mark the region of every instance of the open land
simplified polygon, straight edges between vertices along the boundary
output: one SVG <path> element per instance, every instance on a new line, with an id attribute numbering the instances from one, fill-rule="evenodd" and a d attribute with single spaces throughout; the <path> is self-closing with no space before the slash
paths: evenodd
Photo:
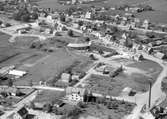
<path id="1" fill-rule="evenodd" d="M 97 93 L 104 93 L 105 91 L 105 95 L 111 95 L 116 96 L 120 95 L 123 89 L 127 87 L 129 87 L 135 90 L 140 92 L 144 92 L 148 90 L 149 86 L 149 80 L 147 80 L 151 77 L 153 78 L 153 82 L 155 82 L 158 76 L 162 70 L 162 67 L 158 66 L 160 65 L 152 61 L 144 60 L 140 62 L 128 61 L 130 60 L 123 59 L 119 58 L 121 59 L 113 59 L 119 63 L 124 64 L 126 64 L 125 70 L 117 76 L 113 78 L 108 76 L 104 76 L 92 74 L 90 78 L 86 79 L 85 83 L 85 87 L 90 89 Z"/>

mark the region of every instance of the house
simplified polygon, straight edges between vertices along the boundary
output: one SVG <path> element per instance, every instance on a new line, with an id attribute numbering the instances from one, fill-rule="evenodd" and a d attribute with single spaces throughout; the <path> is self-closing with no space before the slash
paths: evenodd
<path id="1" fill-rule="evenodd" d="M 69 43 L 67 46 L 67 47 L 80 50 L 85 50 L 87 49 L 91 46 L 91 42 L 87 43 Z"/>
<path id="2" fill-rule="evenodd" d="M 64 102 L 63 101 L 59 99 L 55 99 L 54 101 L 54 105 L 53 106 L 58 108 L 64 105 Z"/>
<path id="3" fill-rule="evenodd" d="M 141 45 L 136 43 L 133 43 L 133 45 L 132 49 L 135 50 L 140 50 Z"/>
<path id="4" fill-rule="evenodd" d="M 66 83 L 70 83 L 69 82 L 71 78 L 71 75 L 67 73 L 62 73 L 61 77 L 61 81 Z"/>
<path id="5" fill-rule="evenodd" d="M 129 87 L 125 87 L 122 91 L 122 93 L 120 94 L 125 95 L 129 95 L 129 94 L 132 90 L 133 89 Z"/>
<path id="6" fill-rule="evenodd" d="M 26 118 L 28 114 L 28 110 L 24 107 L 20 107 L 22 108 L 19 108 L 13 113 L 9 116 L 8 115 L 7 119 L 26 119 Z"/>
<path id="7" fill-rule="evenodd" d="M 151 54 L 153 52 L 153 48 L 148 46 L 149 45 L 142 45 L 143 49 L 142 47 L 142 50 L 149 54 Z"/>
<path id="8" fill-rule="evenodd" d="M 141 54 L 134 54 L 136 55 L 132 56 L 132 59 L 138 61 L 140 61 L 144 59 L 143 55 Z"/>
<path id="9" fill-rule="evenodd" d="M 8 73 L 10 69 L 11 70 L 15 68 L 15 66 L 13 65 L 9 66 L 7 66 L 0 68 L 0 75 L 4 75 Z"/>
<path id="10" fill-rule="evenodd" d="M 165 54 L 160 52 L 156 52 L 154 55 L 155 57 L 161 59 L 165 59 L 166 57 L 166 55 Z"/>
<path id="11" fill-rule="evenodd" d="M 149 22 L 146 18 L 146 20 L 144 20 L 142 27 L 144 27 L 146 29 L 150 28 L 149 27 Z"/>
<path id="12" fill-rule="evenodd" d="M 0 88 L 0 93 L 5 92 L 9 93 L 10 95 L 15 96 L 17 95 L 17 91 L 18 89 L 14 87 L 12 87 L 2 88 L 4 87 Z"/>
<path id="13" fill-rule="evenodd" d="M 80 75 L 74 74 L 73 74 L 71 78 L 73 80 L 79 80 Z"/>
<path id="14" fill-rule="evenodd" d="M 69 101 L 80 102 L 80 101 L 84 101 L 84 97 L 88 92 L 85 88 L 71 87 L 67 87 L 66 90 L 66 97 Z"/>
<path id="15" fill-rule="evenodd" d="M 22 77 L 28 73 L 25 71 L 15 70 L 11 70 L 7 73 L 10 75 L 14 76 L 16 79 Z"/>
<path id="16" fill-rule="evenodd" d="M 85 17 L 86 19 L 90 19 L 91 17 L 91 12 L 86 12 Z"/>
<path id="17" fill-rule="evenodd" d="M 122 39 L 125 39 L 125 41 L 128 37 L 129 36 L 125 33 L 122 34 Z"/>

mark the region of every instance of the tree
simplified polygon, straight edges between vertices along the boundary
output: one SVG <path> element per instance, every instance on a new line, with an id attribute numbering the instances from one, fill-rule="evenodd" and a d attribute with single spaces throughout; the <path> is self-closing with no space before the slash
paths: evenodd
<path id="1" fill-rule="evenodd" d="M 43 111 L 47 112 L 51 112 L 52 106 L 51 108 L 51 104 L 48 103 L 43 106 Z"/>
<path id="2" fill-rule="evenodd" d="M 38 14 L 36 13 L 32 13 L 31 15 L 31 19 L 35 20 L 38 19 Z"/>
<path id="3" fill-rule="evenodd" d="M 32 79 L 30 79 L 29 83 L 29 87 L 30 85 L 32 88 L 33 84 L 33 83 Z"/>
<path id="4" fill-rule="evenodd" d="M 65 16 L 64 15 L 60 15 L 60 20 L 61 22 L 65 22 L 66 20 Z"/>
<path id="5" fill-rule="evenodd" d="M 114 34 L 114 33 L 118 32 L 118 28 L 114 26 L 111 26 L 110 28 L 112 33 Z"/>
<path id="6" fill-rule="evenodd" d="M 16 20 L 20 21 L 21 20 L 25 22 L 29 21 L 30 17 L 30 15 L 27 9 L 28 8 L 20 8 L 17 12 L 13 14 L 13 18 Z"/>
<path id="7" fill-rule="evenodd" d="M 35 105 L 34 102 L 30 102 L 29 107 L 29 108 L 34 109 L 35 109 Z"/>
<path id="8" fill-rule="evenodd" d="M 76 105 L 81 108 L 86 108 L 87 106 L 84 102 L 80 102 Z"/>
<path id="9" fill-rule="evenodd" d="M 124 45 L 129 48 L 132 48 L 133 44 L 133 43 L 130 39 L 126 39 L 125 44 Z"/>
<path id="10" fill-rule="evenodd" d="M 29 22 L 30 18 L 29 14 L 25 14 L 27 15 L 22 15 L 21 17 L 21 21 L 25 22 Z"/>
<path id="11" fill-rule="evenodd" d="M 66 114 L 68 118 L 69 117 L 75 117 L 79 115 L 83 112 L 79 107 L 75 107 L 71 110 L 68 110 Z"/>
<path id="12" fill-rule="evenodd" d="M 155 38 L 156 34 L 153 32 L 148 32 L 147 31 L 146 36 L 150 38 Z"/>
<path id="13" fill-rule="evenodd" d="M 78 24 L 79 26 L 83 26 L 84 22 L 83 24 L 83 21 L 79 21 Z"/>
<path id="14" fill-rule="evenodd" d="M 8 86 L 11 87 L 13 86 L 13 80 L 12 79 L 8 79 Z"/>
<path id="15" fill-rule="evenodd" d="M 103 50 L 101 49 L 100 48 L 99 53 L 100 55 L 104 54 Z"/>
<path id="16" fill-rule="evenodd" d="M 68 35 L 72 37 L 74 35 L 72 30 L 69 30 L 68 33 Z"/>
<path id="17" fill-rule="evenodd" d="M 85 41 L 88 42 L 90 41 L 90 38 L 89 37 L 85 37 Z"/>
<path id="18" fill-rule="evenodd" d="M 144 11 L 152 11 L 153 9 L 151 6 L 147 5 L 143 7 Z"/>
<path id="19" fill-rule="evenodd" d="M 17 89 L 16 92 L 16 96 L 21 96 L 26 95 L 19 90 L 21 89 Z"/>
<path id="20" fill-rule="evenodd" d="M 0 21 L 0 25 L 4 22 Z"/>

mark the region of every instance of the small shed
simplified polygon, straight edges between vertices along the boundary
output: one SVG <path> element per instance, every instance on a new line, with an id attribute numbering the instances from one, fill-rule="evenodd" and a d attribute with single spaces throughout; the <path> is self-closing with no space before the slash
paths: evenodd
<path id="1" fill-rule="evenodd" d="M 57 98 L 54 102 L 54 105 L 52 106 L 58 107 L 56 108 L 63 106 L 64 104 L 64 102 L 62 100 L 58 99 Z"/>
<path id="2" fill-rule="evenodd" d="M 129 87 L 125 87 L 122 91 L 122 95 L 129 95 L 132 90 L 133 89 Z"/>
<path id="3" fill-rule="evenodd" d="M 70 83 L 69 82 L 71 78 L 71 75 L 68 73 L 62 73 L 61 77 L 61 81 L 66 83 Z"/>

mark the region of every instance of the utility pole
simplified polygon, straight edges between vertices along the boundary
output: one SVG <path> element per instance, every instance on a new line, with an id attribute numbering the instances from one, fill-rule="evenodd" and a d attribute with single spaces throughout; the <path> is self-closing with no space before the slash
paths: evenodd
<path id="1" fill-rule="evenodd" d="M 148 106 L 149 110 L 151 106 L 151 93 L 152 89 L 151 91 L 152 87 L 152 78 L 150 78 L 149 81 L 149 95 Z"/>

